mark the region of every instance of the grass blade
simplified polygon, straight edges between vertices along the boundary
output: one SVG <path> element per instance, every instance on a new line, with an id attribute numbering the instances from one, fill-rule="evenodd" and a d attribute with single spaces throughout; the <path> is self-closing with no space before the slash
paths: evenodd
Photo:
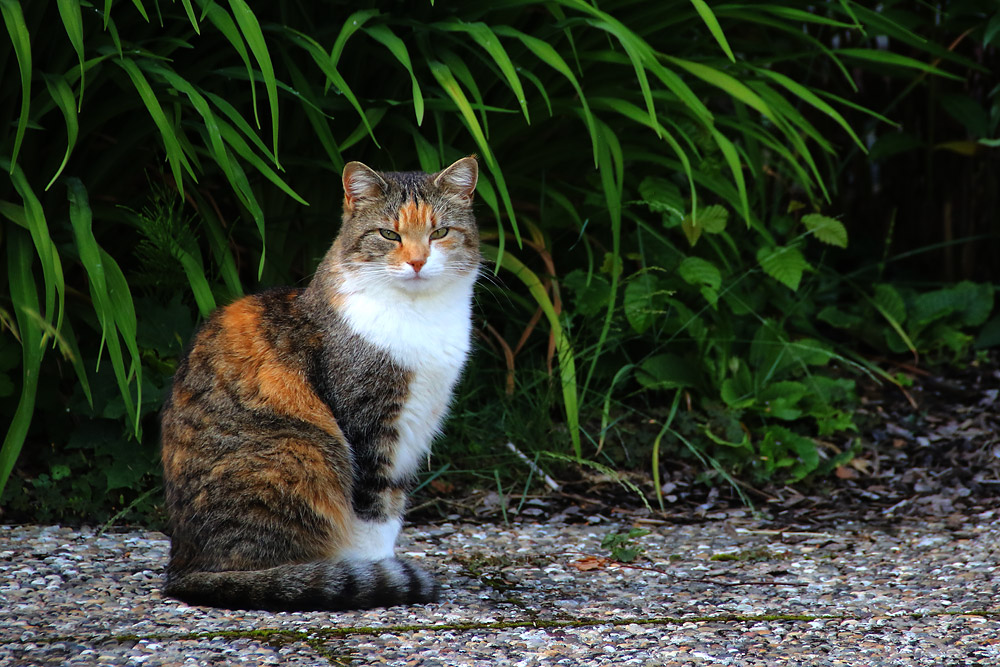
<path id="1" fill-rule="evenodd" d="M 715 39 L 726 54 L 730 61 L 735 63 L 735 58 L 726 38 L 717 19 L 709 7 L 704 0 L 690 0 Z"/>
<path id="2" fill-rule="evenodd" d="M 362 28 L 367 21 L 380 13 L 378 9 L 367 9 L 357 11 L 350 15 L 343 23 L 329 55 L 330 60 L 332 67 L 336 68 L 339 63 L 342 53 L 348 39 L 357 31 Z"/>
<path id="3" fill-rule="evenodd" d="M 80 84 L 79 97 L 77 105 L 77 112 L 82 106 L 82 101 L 84 94 L 84 55 L 82 13 L 80 0 L 58 0 L 57 5 L 67 35 L 78 57 L 80 72 Z"/>
<path id="4" fill-rule="evenodd" d="M 841 114 L 811 91 L 787 76 L 769 69 L 752 68 L 759 74 L 770 78 L 807 103 L 828 116 L 840 125 L 863 151 L 867 154 L 867 148 Z"/>
<path id="5" fill-rule="evenodd" d="M 260 129 L 256 91 L 256 79 L 248 51 L 239 29 L 231 16 L 212 0 L 198 0 L 203 10 L 203 14 L 227 40 L 236 51 L 242 60 L 246 69 L 248 79 L 250 83 L 252 105 L 256 126 Z"/>
<path id="6" fill-rule="evenodd" d="M 538 276 L 508 251 L 501 255 L 497 249 L 490 246 L 483 246 L 483 253 L 486 258 L 497 262 L 504 268 L 512 272 L 528 289 L 545 315 L 555 339 L 559 361 L 563 400 L 570 437 L 575 455 L 580 458 L 582 449 L 580 433 L 578 398 L 576 377 L 575 358 L 572 346 L 562 327 L 555 309 L 543 284 Z"/>
<path id="7" fill-rule="evenodd" d="M 127 59 L 123 59 L 114 61 L 124 69 L 131 79 L 136 90 L 160 133 L 178 192 L 184 196 L 182 167 L 186 171 L 196 183 L 197 178 L 182 148 L 178 137 L 175 133 L 173 124 L 168 120 L 161 105 L 148 81 L 134 61 Z"/>
<path id="8" fill-rule="evenodd" d="M 482 22 L 468 23 L 456 20 L 446 22 L 438 23 L 434 27 L 449 31 L 463 32 L 469 35 L 492 59 L 503 75 L 516 98 L 527 123 L 531 123 L 523 88 L 514 65 L 505 49 L 491 28 Z"/>
<path id="9" fill-rule="evenodd" d="M 338 71 L 332 56 L 328 55 L 322 47 L 310 36 L 286 26 L 285 30 L 297 45 L 308 53 L 326 77 L 328 85 L 332 84 L 345 97 L 358 113 L 369 134 L 376 146 L 379 144 L 369 123 L 366 113 L 356 96 Z"/>
<path id="10" fill-rule="evenodd" d="M 934 74 L 957 81 L 963 81 L 962 77 L 950 73 L 911 57 L 888 51 L 859 48 L 841 48 L 836 51 L 838 55 L 883 65 L 919 70 L 928 73 Z"/>
<path id="11" fill-rule="evenodd" d="M 598 165 L 598 143 L 594 118 L 587 100 L 579 81 L 561 55 L 550 45 L 544 41 L 507 26 L 498 26 L 493 29 L 497 34 L 517 38 L 538 58 L 564 76 L 576 92 L 588 131 L 590 135 L 593 151 L 595 169 Z"/>
<path id="12" fill-rule="evenodd" d="M 273 152 L 276 164 L 280 165 L 278 158 L 278 138 L 279 122 L 276 78 L 266 43 L 258 21 L 253 12 L 244 0 L 228 0 L 234 17 L 250 50 L 257 62 L 264 82 L 270 108 L 272 131 Z"/>
<path id="13" fill-rule="evenodd" d="M 43 75 L 50 95 L 63 114 L 67 131 L 67 146 L 62 162 L 51 179 L 46 186 L 45 190 L 49 189 L 65 168 L 77 140 L 79 129 L 77 110 L 71 89 L 64 76 L 53 76 Z M 82 74 L 81 76 L 81 89 L 82 87 Z"/>
<path id="14" fill-rule="evenodd" d="M 191 0 L 181 0 L 184 9 L 195 33 L 200 35 L 200 26 L 192 5 Z"/>
<path id="15" fill-rule="evenodd" d="M 65 287 L 61 262 L 55 245 L 50 236 L 48 226 L 41 203 L 33 191 L 22 169 L 16 165 L 12 167 L 11 178 L 12 184 L 24 203 L 24 216 L 43 270 L 45 302 L 44 323 L 51 325 L 55 319 L 57 332 L 61 326 L 64 312 Z M 0 166 L 10 168 L 5 160 L 0 159 Z"/>
<path id="16" fill-rule="evenodd" d="M 0 13 L 3 17 L 18 64 L 21 82 L 21 102 L 13 148 L 11 152 L 9 170 L 12 172 L 17 163 L 17 159 L 29 119 L 32 70 L 32 60 L 30 38 L 20 3 L 16 0 L 0 0 Z"/>
<path id="17" fill-rule="evenodd" d="M 9 292 L 20 332 L 22 351 L 22 387 L 18 404 L 0 450 L 0 494 L 4 488 L 24 443 L 31 422 L 35 404 L 39 375 L 44 349 L 41 325 L 31 314 L 37 314 L 39 306 L 36 283 L 31 268 L 34 253 L 24 233 L 15 230 L 5 238 L 7 247 Z"/>
<path id="18" fill-rule="evenodd" d="M 137 328 L 135 313 L 127 283 L 116 262 L 99 247 L 92 229 L 92 216 L 86 190 L 79 179 L 72 178 L 67 181 L 70 210 L 70 219 L 81 261 L 87 274 L 90 292 L 119 388 L 126 410 L 133 421 L 136 435 L 140 433 L 138 404 L 141 404 L 141 371 L 140 358 L 136 340 Z M 126 371 L 119 333 L 131 357 L 130 368 Z M 134 375 L 136 383 L 137 397 L 134 403 L 131 395 L 130 380 Z"/>
<path id="19" fill-rule="evenodd" d="M 457 107 L 466 125 L 476 142 L 496 181 L 496 185 L 502 199 L 518 244 L 521 242 L 512 202 L 501 172 L 492 152 L 477 118 L 465 95 L 448 66 L 438 61 L 429 61 L 429 65 L 433 74 L 441 86 Z"/>
<path id="20" fill-rule="evenodd" d="M 369 36 L 385 46 L 396 59 L 400 62 L 410 75 L 412 87 L 412 96 L 417 126 L 422 125 L 424 110 L 424 101 L 419 82 L 415 74 L 405 42 L 392 32 L 390 28 L 382 23 L 364 29 Z"/>

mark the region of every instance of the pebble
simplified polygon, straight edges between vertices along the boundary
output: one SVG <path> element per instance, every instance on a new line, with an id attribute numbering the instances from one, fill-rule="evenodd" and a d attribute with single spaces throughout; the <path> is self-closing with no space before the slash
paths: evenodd
<path id="1" fill-rule="evenodd" d="M 849 522 L 829 529 L 822 539 L 787 543 L 765 522 L 738 516 L 699 524 L 655 526 L 653 533 L 635 541 L 644 550 L 632 566 L 614 565 L 600 541 L 610 532 L 626 533 L 632 526 L 607 520 L 596 526 L 522 522 L 506 525 L 451 523 L 405 529 L 399 548 L 437 572 L 445 593 L 438 604 L 340 613 L 273 613 L 192 607 L 160 595 L 170 541 L 160 533 L 138 530 L 99 534 L 91 528 L 0 526 L 0 665 L 322 665 L 352 663 L 370 665 L 574 665 L 805 664 L 821 666 L 851 664 L 1000 664 L 1000 529 L 990 516 L 969 518 L 955 540 L 942 523 L 897 524 L 886 530 Z M 711 561 L 712 555 L 770 553 L 769 557 Z M 573 564 L 586 557 L 598 559 L 594 569 L 579 569 Z"/>

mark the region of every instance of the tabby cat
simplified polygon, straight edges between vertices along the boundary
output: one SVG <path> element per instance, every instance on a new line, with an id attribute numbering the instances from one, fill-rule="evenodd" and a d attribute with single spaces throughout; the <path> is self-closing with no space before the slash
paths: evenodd
<path id="1" fill-rule="evenodd" d="M 174 378 L 172 392 L 162 412 L 162 458 L 172 543 L 164 593 L 191 603 L 233 608 L 285 610 L 364 608 L 434 601 L 437 583 L 413 562 L 393 557 L 410 486 L 440 427 L 470 348 L 472 294 L 481 259 L 471 201 L 479 174 L 475 157 L 464 158 L 434 175 L 417 172 L 380 173 L 351 161 L 343 171 L 343 227 L 305 289 L 280 288 L 241 299 L 215 312 L 196 335 Z"/>

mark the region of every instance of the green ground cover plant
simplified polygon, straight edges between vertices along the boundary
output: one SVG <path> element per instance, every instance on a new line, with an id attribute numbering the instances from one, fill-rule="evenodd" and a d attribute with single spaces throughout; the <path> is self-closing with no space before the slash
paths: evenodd
<path id="1" fill-rule="evenodd" d="M 828 472 L 851 456 L 856 374 L 894 381 L 864 351 L 964 359 L 993 310 L 993 286 L 982 279 L 944 286 L 898 284 L 884 271 L 891 234 L 873 240 L 839 214 L 844 175 L 869 152 L 870 137 L 896 132 L 891 105 L 870 104 L 857 80 L 873 75 L 920 91 L 938 81 L 962 85 L 990 68 L 928 33 L 933 22 L 906 3 L 821 2 L 727 3 L 668 1 L 342 2 L 257 3 L 207 0 L 0 0 L 6 40 L 0 43 L 0 237 L 5 268 L 0 277 L 0 404 L 10 417 L 0 454 L 3 512 L 46 520 L 156 518 L 158 476 L 156 415 L 177 360 L 196 323 L 218 305 L 268 285 L 304 283 L 337 230 L 344 161 L 358 159 L 378 168 L 435 170 L 464 154 L 478 153 L 483 173 L 478 190 L 487 264 L 478 297 L 477 328 L 481 344 L 462 386 L 432 477 L 464 471 L 519 490 L 529 475 L 502 447 L 510 441 L 538 463 L 647 469 L 655 479 L 672 457 L 694 457 L 718 478 L 793 482 Z M 1000 13 L 989 3 L 955 3 L 937 9 L 982 50 L 996 49 Z M 998 97 L 944 102 L 984 151 L 994 148 Z M 841 258 L 861 258 L 862 270 L 843 271 Z M 817 445 L 817 437 L 839 443 L 834 455 Z"/>

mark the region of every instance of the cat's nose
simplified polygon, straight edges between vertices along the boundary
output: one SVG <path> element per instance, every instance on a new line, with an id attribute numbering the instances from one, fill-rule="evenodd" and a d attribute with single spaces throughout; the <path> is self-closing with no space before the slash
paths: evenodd
<path id="1" fill-rule="evenodd" d="M 414 259 L 406 262 L 412 266 L 415 273 L 419 273 L 423 266 L 425 265 L 426 261 L 421 259 Z"/>

